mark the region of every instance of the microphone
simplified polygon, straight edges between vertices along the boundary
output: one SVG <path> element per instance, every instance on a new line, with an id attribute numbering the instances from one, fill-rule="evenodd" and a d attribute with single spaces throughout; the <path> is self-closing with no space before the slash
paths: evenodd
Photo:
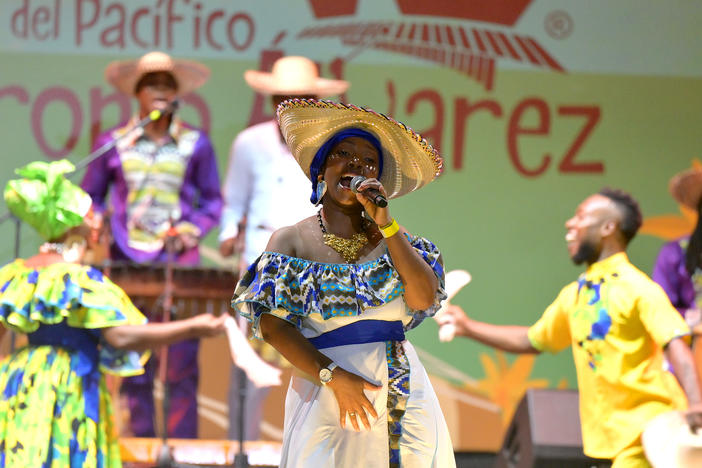
<path id="1" fill-rule="evenodd" d="M 165 116 L 171 115 L 176 111 L 179 106 L 179 99 L 175 99 L 170 101 L 166 107 L 162 110 L 156 109 L 152 110 L 148 115 L 148 119 L 151 121 L 155 121 Z"/>
<path id="2" fill-rule="evenodd" d="M 372 203 L 379 207 L 386 207 L 388 203 L 386 198 L 381 192 L 374 188 L 366 188 L 362 193 L 368 198 L 372 201 Z M 366 178 L 363 176 L 356 176 L 352 178 L 350 185 L 351 190 L 355 193 L 359 193 L 358 188 L 361 184 Z"/>

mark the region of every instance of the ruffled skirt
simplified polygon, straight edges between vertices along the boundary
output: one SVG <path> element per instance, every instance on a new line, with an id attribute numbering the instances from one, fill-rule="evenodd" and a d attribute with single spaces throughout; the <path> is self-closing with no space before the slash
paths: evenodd
<path id="1" fill-rule="evenodd" d="M 106 468 L 121 467 L 119 446 L 112 420 L 112 410 L 104 378 L 100 377 L 98 422 L 86 416 L 83 380 L 76 372 L 77 360 L 66 350 L 50 346 L 28 346 L 17 351 L 0 362 L 0 446 L 0 467 L 30 468 L 35 467 L 61 468 L 65 467 Z"/>
<path id="2" fill-rule="evenodd" d="M 357 433 L 347 419 L 345 430 L 340 427 L 338 406 L 332 390 L 300 376 L 292 376 L 286 399 L 283 448 L 281 468 L 333 467 L 338 468 L 385 468 L 392 467 L 413 468 L 455 468 L 455 460 L 449 433 L 436 396 L 426 373 L 410 343 L 405 342 L 381 342 L 340 346 L 320 350 L 341 367 L 383 387 L 381 391 L 366 391 L 366 395 L 373 404 L 378 416 L 374 421 L 371 417 L 371 430 L 362 429 Z M 395 348 L 387 343 L 395 343 Z"/>

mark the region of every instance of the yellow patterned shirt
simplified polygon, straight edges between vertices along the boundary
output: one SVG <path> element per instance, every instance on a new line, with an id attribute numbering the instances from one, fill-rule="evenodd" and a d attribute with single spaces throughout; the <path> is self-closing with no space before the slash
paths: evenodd
<path id="1" fill-rule="evenodd" d="M 625 448 L 636 443 L 646 423 L 660 413 L 685 406 L 685 397 L 672 374 L 664 370 L 663 347 L 674 338 L 691 334 L 689 328 L 658 285 L 629 262 L 626 254 L 622 252 L 591 265 L 579 279 L 563 288 L 557 298 L 529 330 L 528 335 L 533 346 L 540 351 L 558 352 L 572 345 L 580 395 L 580 413 L 585 454 L 593 457 L 612 458 Z"/>

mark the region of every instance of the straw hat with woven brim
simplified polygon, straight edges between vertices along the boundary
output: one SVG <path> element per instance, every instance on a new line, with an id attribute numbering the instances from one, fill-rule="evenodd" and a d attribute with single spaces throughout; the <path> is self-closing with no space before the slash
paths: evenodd
<path id="1" fill-rule="evenodd" d="M 308 99 L 290 99 L 278 105 L 277 114 L 281 131 L 291 152 L 308 177 L 310 177 L 310 166 L 318 149 L 330 138 L 341 130 L 349 128 L 359 128 L 369 132 L 378 138 L 382 146 L 383 169 L 380 179 L 390 199 L 413 191 L 427 184 L 441 174 L 443 167 L 443 160 L 436 150 L 420 135 L 405 125 L 371 109 L 333 102 Z"/>
<path id="2" fill-rule="evenodd" d="M 325 97 L 342 94 L 349 88 L 349 82 L 342 80 L 332 80 L 319 77 L 317 66 L 312 60 L 301 56 L 287 56 L 279 59 L 274 63 L 271 72 L 266 72 L 254 70 L 247 70 L 244 74 L 245 81 L 251 88 L 260 93 L 270 95 L 296 96 L 309 95 L 320 97 Z"/>
<path id="3" fill-rule="evenodd" d="M 693 168 L 681 172 L 675 175 L 670 181 L 669 186 L 669 190 L 672 196 L 681 204 L 697 211 L 700 200 L 702 197 L 702 169 L 698 168 Z"/>
<path id="4" fill-rule="evenodd" d="M 692 433 L 684 415 L 683 411 L 671 411 L 659 415 L 648 423 L 641 437 L 645 453 L 648 460 L 654 468 L 697 468 L 702 466 L 702 433 Z"/>
<path id="5" fill-rule="evenodd" d="M 110 62 L 105 70 L 105 79 L 118 90 L 128 95 L 135 95 L 136 85 L 140 78 L 147 73 L 166 72 L 172 74 L 178 86 L 177 95 L 184 95 L 200 87 L 208 80 L 210 73 L 209 68 L 197 62 L 185 60 L 175 60 L 167 54 L 160 52 L 150 52 L 135 60 Z"/>

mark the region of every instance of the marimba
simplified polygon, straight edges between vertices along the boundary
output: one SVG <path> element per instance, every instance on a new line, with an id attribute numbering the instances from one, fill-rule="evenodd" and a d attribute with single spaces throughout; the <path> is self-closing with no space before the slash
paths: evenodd
<path id="1" fill-rule="evenodd" d="M 230 302 L 238 277 L 231 271 L 207 267 L 172 265 L 171 309 L 170 320 L 176 320 L 207 312 L 214 313 L 231 311 Z M 110 261 L 94 266 L 124 290 L 136 306 L 152 321 L 160 321 L 162 318 L 167 268 L 166 264 L 143 264 L 124 262 Z M 108 376 L 107 385 L 115 405 L 116 425 L 119 433 L 126 422 L 126 414 L 121 414 L 119 392 L 121 379 L 114 376 Z"/>
<path id="2" fill-rule="evenodd" d="M 229 310 L 231 300 L 238 278 L 232 271 L 208 267 L 172 265 L 172 301 L 173 307 L 171 317 L 176 320 L 202 313 Z M 100 270 L 109 278 L 123 289 L 136 305 L 153 319 L 158 320 L 166 286 L 166 276 L 167 266 L 163 264 L 142 264 L 126 262 L 109 261 L 94 267 Z"/>

